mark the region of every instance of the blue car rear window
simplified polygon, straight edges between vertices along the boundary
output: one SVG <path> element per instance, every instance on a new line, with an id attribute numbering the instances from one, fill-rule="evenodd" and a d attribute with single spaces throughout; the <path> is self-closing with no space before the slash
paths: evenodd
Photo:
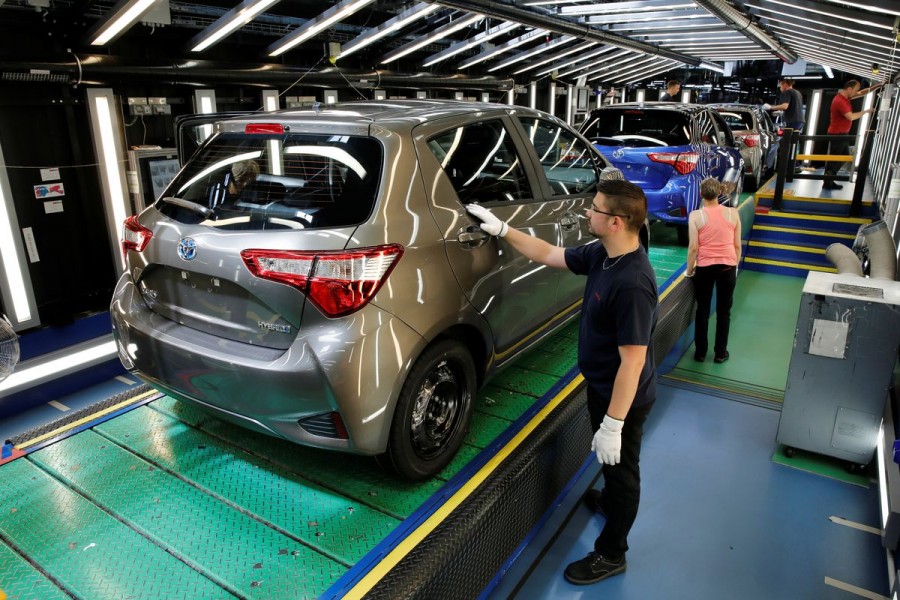
<path id="1" fill-rule="evenodd" d="M 690 144 L 690 119 L 688 115 L 679 111 L 654 109 L 625 108 L 619 109 L 613 108 L 594 111 L 581 129 L 583 135 L 598 144 L 609 143 L 623 136 L 640 136 L 657 140 L 668 146 L 678 146 Z"/>

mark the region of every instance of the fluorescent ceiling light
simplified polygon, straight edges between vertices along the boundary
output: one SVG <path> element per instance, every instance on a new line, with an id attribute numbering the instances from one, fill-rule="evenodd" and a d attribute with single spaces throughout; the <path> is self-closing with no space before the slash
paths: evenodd
<path id="1" fill-rule="evenodd" d="M 90 31 L 89 36 L 92 40 L 90 45 L 104 45 L 114 40 L 128 29 L 156 4 L 160 0 L 120 0 Z"/>
<path id="2" fill-rule="evenodd" d="M 695 11 L 680 11 L 675 13 L 671 13 L 664 11 L 658 12 L 638 13 L 614 15 L 610 15 L 590 16 L 583 20 L 582 23 L 593 25 L 601 25 L 617 23 L 626 23 L 630 25 L 634 23 L 649 22 L 656 22 L 664 20 L 670 22 L 683 21 L 697 19 L 705 19 L 709 18 L 709 13 L 704 10 L 699 10 Z M 720 27 L 723 27 L 720 21 Z"/>
<path id="3" fill-rule="evenodd" d="M 863 10 L 895 16 L 900 16 L 900 10 L 894 10 L 875 5 L 871 3 L 864 3 L 857 0 L 853 3 L 855 8 Z M 834 4 L 845 5 L 848 3 L 843 0 L 821 0 L 824 2 L 829 2 Z"/>
<path id="4" fill-rule="evenodd" d="M 524 44 L 534 41 L 535 38 L 546 35 L 547 31 L 543 29 L 535 29 L 518 37 L 496 46 L 469 59 L 458 65 L 457 69 L 464 69 L 494 57 Z"/>
<path id="5" fill-rule="evenodd" d="M 623 50 L 614 46 L 608 46 L 603 48 L 603 53 L 616 50 L 617 52 L 609 56 L 605 56 L 602 61 L 594 60 L 589 61 L 590 64 L 580 66 L 562 73 L 563 76 L 575 73 L 579 73 L 583 75 L 588 75 L 607 68 L 608 62 L 612 60 L 630 55 L 637 55 L 633 50 Z M 583 60 L 583 56 L 576 59 L 563 63 L 558 63 L 549 69 L 538 74 L 540 75 L 546 74 L 558 69 L 559 67 L 571 65 Z M 586 69 L 593 69 L 593 70 L 585 72 Z"/>
<path id="6" fill-rule="evenodd" d="M 413 52 L 439 39 L 442 39 L 448 35 L 474 24 L 485 17 L 480 14 L 470 14 L 467 16 L 456 19 L 424 36 L 419 37 L 416 41 L 406 44 L 384 56 L 380 61 L 383 64 L 396 60 Z"/>
<path id="7" fill-rule="evenodd" d="M 528 50 L 520 52 L 501 61 L 486 71 L 491 72 L 496 71 L 521 61 L 537 54 L 544 53 L 554 48 L 568 43 L 575 38 L 565 35 L 556 39 Z"/>
<path id="8" fill-rule="evenodd" d="M 674 60 L 666 59 L 661 63 L 659 63 L 655 66 L 648 66 L 646 69 L 629 74 L 630 79 L 620 81 L 625 84 L 626 84 L 638 81 L 668 70 L 675 66 L 679 62 Z"/>
<path id="9" fill-rule="evenodd" d="M 833 71 L 830 66 L 825 65 L 821 65 L 823 69 L 828 77 L 828 78 L 833 79 L 834 77 Z"/>
<path id="10" fill-rule="evenodd" d="M 633 51 L 627 50 L 623 50 L 615 46 L 603 46 L 586 54 L 582 54 L 574 58 L 554 63 L 547 68 L 537 73 L 538 76 L 548 74 L 554 71 L 559 71 L 564 68 L 581 62 L 590 64 L 577 68 L 561 72 L 564 76 L 580 70 L 594 66 L 598 61 L 594 59 L 600 56 L 615 51 L 620 51 L 611 57 L 604 57 L 603 61 L 622 56 Z"/>
<path id="11" fill-rule="evenodd" d="M 17 241 L 21 239 L 10 190 L 2 150 L 0 150 L 0 168 L 2 172 L 0 176 L 0 258 L 12 305 L 5 308 L 11 313 L 7 316 L 13 321 L 14 325 L 19 325 L 32 319 L 32 311 L 28 291 L 30 287 L 30 281 L 26 284 L 23 268 L 27 269 L 20 256 L 21 244 Z"/>
<path id="12" fill-rule="evenodd" d="M 491 39 L 495 38 L 523 25 L 516 23 L 504 22 L 499 25 L 495 26 L 464 41 L 453 44 L 446 49 L 430 56 L 421 64 L 424 67 L 430 66 L 444 60 Z"/>
<path id="13" fill-rule="evenodd" d="M 344 0 L 328 9 L 316 17 L 310 20 L 287 35 L 269 46 L 266 51 L 270 57 L 277 56 L 293 48 L 348 16 L 353 14 L 374 1 L 375 0 Z"/>
<path id="14" fill-rule="evenodd" d="M 519 74 L 539 67 L 553 61 L 564 57 L 576 52 L 587 50 L 589 48 L 596 46 L 600 42 L 583 42 L 569 48 L 569 49 L 553 54 L 542 60 L 530 64 L 514 72 L 514 74 Z"/>
<path id="15" fill-rule="evenodd" d="M 623 62 L 621 61 L 613 66 L 620 66 L 617 69 L 609 70 L 608 69 L 604 72 L 588 78 L 589 81 L 592 81 L 612 76 L 612 75 L 644 65 L 649 62 L 655 61 L 658 58 L 655 56 L 651 56 L 641 60 L 631 60 Z"/>
<path id="16" fill-rule="evenodd" d="M 192 39 L 189 45 L 193 45 L 191 52 L 197 52 L 207 49 L 241 27 L 252 21 L 255 17 L 279 1 L 280 0 L 244 0 L 240 4 L 227 12 Z"/>
<path id="17" fill-rule="evenodd" d="M 604 14 L 636 14 L 662 9 L 697 9 L 697 5 L 693 1 L 681 2 L 663 0 L 655 2 L 651 1 L 631 2 L 601 3 L 561 7 L 558 14 L 569 16 L 578 16 Z"/>
<path id="18" fill-rule="evenodd" d="M 428 15 L 444 7 L 439 5 L 420 2 L 411 8 L 399 14 L 378 26 L 356 37 L 341 48 L 341 57 L 346 56 L 363 48 L 386 36 L 391 33 L 400 29 L 412 22 Z"/>
<path id="19" fill-rule="evenodd" d="M 725 70 L 723 65 L 720 65 L 703 61 L 702 60 L 699 66 L 706 69 L 714 71 L 719 73 L 724 74 Z"/>
<path id="20" fill-rule="evenodd" d="M 776 24 L 768 24 L 773 31 L 786 31 L 785 37 L 793 35 L 792 44 L 807 42 L 815 45 L 817 49 L 828 52 L 837 52 L 842 56 L 848 54 L 854 54 L 871 61 L 876 61 L 882 56 L 881 60 L 891 61 L 891 49 L 870 42 L 857 37 L 853 39 L 852 44 L 846 44 L 845 38 L 837 39 L 813 28 L 807 28 L 811 33 L 795 31 L 800 26 L 794 26 L 788 23 L 787 27 Z M 823 41 L 829 48 L 823 48 Z M 871 47 L 862 47 L 863 43 Z"/>
<path id="21" fill-rule="evenodd" d="M 811 13 L 821 15 L 829 19 L 840 19 L 879 29 L 893 30 L 890 25 L 848 17 L 836 13 L 814 9 L 805 4 L 802 9 L 805 13 Z M 783 0 L 767 0 L 767 2 L 778 5 L 786 6 L 792 8 L 796 8 L 796 4 L 782 1 Z M 772 10 L 768 8 L 761 8 L 761 10 Z"/>

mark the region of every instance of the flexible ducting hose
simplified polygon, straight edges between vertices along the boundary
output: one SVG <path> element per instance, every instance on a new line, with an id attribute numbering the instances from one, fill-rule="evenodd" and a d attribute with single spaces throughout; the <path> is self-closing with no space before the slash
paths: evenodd
<path id="1" fill-rule="evenodd" d="M 885 221 L 881 220 L 862 227 L 860 231 L 865 238 L 868 249 L 869 265 L 869 274 L 870 278 L 885 279 L 893 281 L 896 279 L 897 265 L 896 249 L 892 238 Z"/>
<path id="2" fill-rule="evenodd" d="M 862 277 L 863 273 L 862 265 L 856 254 L 848 247 L 839 243 L 833 243 L 826 248 L 826 258 L 836 267 L 838 274 L 853 274 Z"/>

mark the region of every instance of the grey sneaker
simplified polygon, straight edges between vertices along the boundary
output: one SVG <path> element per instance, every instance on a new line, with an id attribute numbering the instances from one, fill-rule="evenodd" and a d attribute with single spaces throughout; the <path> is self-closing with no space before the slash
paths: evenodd
<path id="1" fill-rule="evenodd" d="M 617 561 L 613 561 L 596 552 L 590 552 L 586 557 L 568 565 L 564 573 L 565 578 L 571 583 L 578 585 L 586 585 L 595 583 L 607 578 L 625 572 L 627 564 L 624 556 Z"/>

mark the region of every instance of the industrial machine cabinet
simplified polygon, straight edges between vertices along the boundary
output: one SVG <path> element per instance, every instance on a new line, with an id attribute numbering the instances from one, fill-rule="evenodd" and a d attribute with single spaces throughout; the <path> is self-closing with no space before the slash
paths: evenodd
<path id="1" fill-rule="evenodd" d="M 873 457 L 900 344 L 900 282 L 860 277 L 856 275 L 810 272 L 804 285 L 782 410 L 776 440 L 785 445 L 788 456 L 797 448 L 835 457 L 859 465 L 868 464 Z"/>

